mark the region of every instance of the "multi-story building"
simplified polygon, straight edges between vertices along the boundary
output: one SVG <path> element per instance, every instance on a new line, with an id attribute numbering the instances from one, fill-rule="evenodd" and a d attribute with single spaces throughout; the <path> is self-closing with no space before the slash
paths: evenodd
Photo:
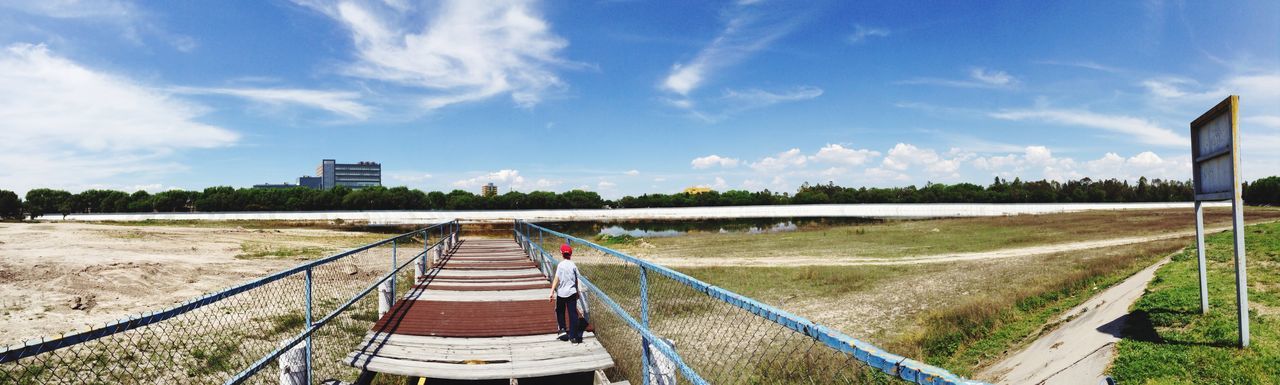
<path id="1" fill-rule="evenodd" d="M 340 164 L 332 159 L 325 159 L 317 168 L 314 176 L 300 176 L 296 185 L 287 183 L 277 184 L 264 184 L 254 185 L 254 188 L 279 188 L 304 187 L 318 189 L 330 189 L 336 186 L 343 186 L 351 188 L 359 188 L 377 186 L 381 186 L 381 164 L 374 162 L 359 162 L 351 164 Z"/>
<path id="2" fill-rule="evenodd" d="M 332 159 L 326 159 L 316 168 L 316 177 L 319 177 L 320 188 L 329 189 L 338 186 L 354 188 L 381 186 L 381 167 L 380 163 L 364 161 L 350 164 L 341 164 Z"/>
<path id="3" fill-rule="evenodd" d="M 492 197 L 497 195 L 498 191 L 497 186 L 490 182 L 482 187 L 482 196 L 487 197 Z"/>

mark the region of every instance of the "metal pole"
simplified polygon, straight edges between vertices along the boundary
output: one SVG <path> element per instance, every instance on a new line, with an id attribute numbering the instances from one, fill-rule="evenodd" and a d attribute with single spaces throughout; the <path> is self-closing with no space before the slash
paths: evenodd
<path id="1" fill-rule="evenodd" d="M 1245 228 L 1243 220 L 1243 204 L 1240 194 L 1240 188 L 1236 186 L 1233 201 L 1232 199 L 1233 215 L 1234 249 L 1235 253 L 1237 296 L 1239 324 L 1239 339 L 1240 347 L 1245 348 L 1249 347 L 1250 338 L 1249 325 L 1249 311 L 1246 270 L 1245 235 Z"/>
<path id="2" fill-rule="evenodd" d="M 391 274 L 390 278 L 391 286 L 391 297 L 395 299 L 396 281 L 396 269 L 398 265 L 397 262 L 397 240 L 393 239 L 392 244 L 392 251 Z"/>
<path id="3" fill-rule="evenodd" d="M 1207 265 L 1206 256 L 1203 211 L 1202 201 L 1196 200 L 1194 204 L 1195 211 L 1196 238 L 1199 275 L 1200 295 L 1202 314 L 1207 314 L 1209 310 L 1209 301 L 1207 289 Z"/>
<path id="4" fill-rule="evenodd" d="M 640 267 L 640 301 L 641 323 L 644 328 L 649 329 L 649 311 L 647 277 L 647 272 L 644 267 Z M 649 343 L 648 339 L 642 336 L 642 384 L 646 385 L 650 384 L 650 370 L 651 360 Z"/>
<path id="5" fill-rule="evenodd" d="M 312 288 L 313 284 L 312 269 L 308 267 L 305 271 L 305 324 L 308 329 L 313 326 L 312 303 Z M 306 384 L 312 384 L 313 373 L 312 370 L 313 356 L 312 339 L 309 335 L 306 340 L 305 356 L 306 362 Z"/>

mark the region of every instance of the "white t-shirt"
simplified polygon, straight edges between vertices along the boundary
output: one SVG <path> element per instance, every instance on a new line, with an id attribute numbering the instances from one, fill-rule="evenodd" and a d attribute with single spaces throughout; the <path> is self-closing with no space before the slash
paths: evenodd
<path id="1" fill-rule="evenodd" d="M 577 285 L 578 269 L 572 260 L 564 260 L 559 263 L 556 269 L 556 275 L 559 280 L 556 290 L 557 296 L 564 298 L 577 294 L 580 288 Z"/>

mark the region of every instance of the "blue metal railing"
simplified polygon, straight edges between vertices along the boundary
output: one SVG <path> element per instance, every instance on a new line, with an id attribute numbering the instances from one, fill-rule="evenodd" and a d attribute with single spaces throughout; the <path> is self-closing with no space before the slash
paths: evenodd
<path id="1" fill-rule="evenodd" d="M 241 285 L 203 296 L 171 308 L 120 320 L 100 328 L 51 339 L 43 339 L 28 342 L 22 346 L 8 348 L 0 353 L 0 364 L 5 364 L 114 335 L 156 324 L 266 285 L 302 273 L 305 284 L 305 329 L 288 340 L 286 344 L 259 359 L 247 368 L 225 382 L 225 384 L 238 384 L 244 382 L 286 351 L 302 343 L 306 344 L 307 383 L 311 383 L 312 353 L 310 338 L 313 334 L 349 308 L 384 282 L 394 282 L 396 274 L 416 262 L 428 260 L 428 250 L 453 244 L 461 228 L 457 221 L 453 220 L 395 236 L 296 266 Z M 312 305 L 312 271 L 316 268 L 358 253 L 389 244 L 392 248 L 392 263 L 391 270 L 318 321 L 313 322 Z M 398 240 L 417 236 L 423 237 L 423 251 L 401 264 L 397 264 L 396 253 Z M 429 243 L 435 231 L 439 231 L 436 242 Z"/>
<path id="2" fill-rule="evenodd" d="M 651 271 L 693 289 L 719 301 L 745 311 L 803 335 L 825 346 L 847 355 L 888 375 L 918 384 L 929 385 L 980 385 L 984 383 L 959 377 L 946 370 L 887 352 L 871 344 L 864 342 L 801 317 L 718 287 L 706 283 L 674 270 L 607 248 L 586 240 L 526 222 L 517 220 L 514 227 L 514 237 L 529 254 L 537 258 L 545 273 L 554 272 L 555 257 L 542 248 L 543 233 L 563 239 L 569 244 L 581 244 L 640 268 L 640 318 L 639 322 L 620 306 L 604 291 L 583 277 L 583 285 L 613 312 L 640 335 L 644 345 L 654 348 L 671 360 L 685 379 L 696 384 L 707 384 L 706 380 L 683 360 L 674 347 L 667 343 L 650 329 L 648 281 L 647 275 Z M 642 383 L 649 383 L 650 350 L 643 349 Z M 538 233 L 535 241 L 531 236 L 532 232 Z"/>

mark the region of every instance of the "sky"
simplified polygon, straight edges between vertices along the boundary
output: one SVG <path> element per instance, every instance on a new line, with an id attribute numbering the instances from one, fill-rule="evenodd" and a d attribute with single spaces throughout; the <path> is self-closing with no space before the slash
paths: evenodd
<path id="1" fill-rule="evenodd" d="M 0 188 L 23 193 L 31 188 L 147 190 L 152 191 L 286 182 L 313 173 L 321 159 L 381 162 L 384 185 L 448 191 L 494 183 L 503 191 L 586 189 L 610 198 L 654 192 L 673 193 L 691 186 L 792 192 L 804 182 L 862 186 L 896 186 L 967 182 L 988 185 L 996 176 L 1013 179 L 1139 178 L 1190 179 L 1189 122 L 1230 94 L 1241 95 L 1242 173 L 1249 180 L 1280 173 L 1280 2 L 1134 2 L 736 1 L 436 1 L 230 0 L 226 1 L 0 0 Z"/>

